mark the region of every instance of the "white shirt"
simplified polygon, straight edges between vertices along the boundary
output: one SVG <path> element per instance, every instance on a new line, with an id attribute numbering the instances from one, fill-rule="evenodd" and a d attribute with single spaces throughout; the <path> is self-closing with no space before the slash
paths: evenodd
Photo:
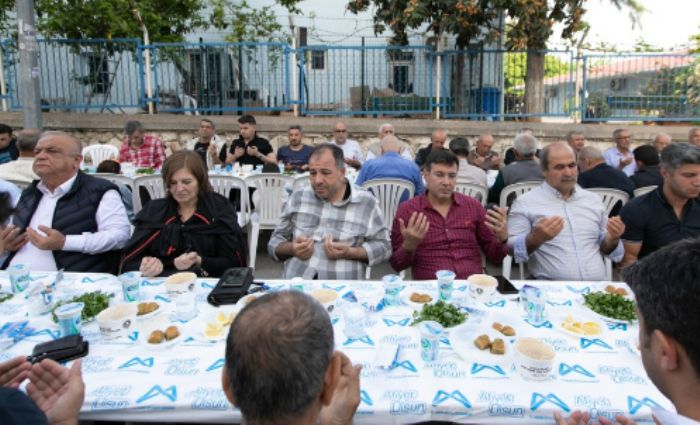
<path id="1" fill-rule="evenodd" d="M 528 262 L 528 269 L 537 279 L 554 280 L 597 281 L 604 280 L 606 271 L 601 246 L 606 236 L 607 216 L 600 197 L 596 194 L 576 186 L 571 196 L 565 200 L 558 191 L 544 181 L 542 185 L 516 198 L 508 217 L 509 243 L 513 247 L 514 257 L 518 262 Z M 542 218 L 555 215 L 564 218 L 564 227 L 555 237 L 541 245 L 537 250 L 528 254 L 526 246 L 526 238 L 538 220 Z M 620 261 L 624 253 L 623 244 L 619 241 L 617 247 L 607 256 L 614 261 Z"/>
<path id="2" fill-rule="evenodd" d="M 20 182 L 30 183 L 34 180 L 40 178 L 33 172 L 32 166 L 35 158 L 20 157 L 15 160 L 0 165 L 0 179 L 21 181 Z"/>
<path id="3" fill-rule="evenodd" d="M 111 250 L 122 248 L 129 239 L 131 229 L 121 197 L 117 190 L 108 190 L 102 198 L 96 212 L 97 232 L 78 235 L 66 235 L 63 251 L 76 251 L 92 255 Z M 28 226 L 42 234 L 38 228 L 40 224 L 51 228 L 57 201 L 71 189 L 77 175 L 75 175 L 51 192 L 43 182 L 39 182 L 37 189 L 41 191 L 43 195 L 32 217 Z M 33 271 L 56 271 L 57 269 L 52 251 L 39 249 L 28 241 L 16 254 L 10 264 L 28 264 Z"/>
<path id="4" fill-rule="evenodd" d="M 619 166 L 621 159 L 625 159 L 630 158 L 632 159 L 631 163 L 624 167 L 622 170 L 628 177 L 632 175 L 637 171 L 637 167 L 632 150 L 628 150 L 627 154 L 622 154 L 616 146 L 608 149 L 603 152 L 603 156 L 606 163 L 612 167 L 617 168 Z"/>
<path id="5" fill-rule="evenodd" d="M 341 148 L 344 154 L 344 158 L 349 159 L 353 159 L 357 160 L 361 163 L 365 162 L 364 161 L 364 156 L 361 148 L 358 142 L 352 139 L 346 139 L 345 143 L 339 145 L 334 139 L 328 142 Z"/>

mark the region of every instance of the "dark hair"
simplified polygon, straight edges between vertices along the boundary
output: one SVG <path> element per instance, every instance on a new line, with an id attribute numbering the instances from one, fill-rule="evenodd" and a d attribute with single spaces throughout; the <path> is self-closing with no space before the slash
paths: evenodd
<path id="1" fill-rule="evenodd" d="M 696 238 L 676 242 L 658 250 L 622 271 L 623 277 L 634 292 L 638 309 L 643 319 L 644 326 L 647 336 L 657 329 L 676 340 L 685 350 L 695 371 L 697 379 L 700 374 L 700 340 L 697 336 L 700 332 L 700 316 L 697 311 L 700 301 L 700 239 Z"/>
<path id="2" fill-rule="evenodd" d="M 299 125 L 292 125 L 290 126 L 289 126 L 288 130 L 298 130 L 303 133 L 302 127 Z"/>
<path id="3" fill-rule="evenodd" d="M 133 121 L 128 121 L 125 125 L 124 130 L 125 134 L 129 136 L 135 132 L 136 131 L 143 132 L 143 125 L 140 121 L 132 120 Z"/>
<path id="4" fill-rule="evenodd" d="M 289 420 L 304 414 L 323 389 L 325 374 L 333 354 L 334 346 L 333 328 L 326 310 L 310 296 L 298 291 L 280 291 L 261 296 L 243 309 L 237 316 L 230 329 L 227 340 L 225 356 L 227 382 L 246 422 L 255 423 Z"/>
<path id="5" fill-rule="evenodd" d="M 456 155 L 467 156 L 469 153 L 469 142 L 466 138 L 459 137 L 450 141 L 449 145 L 449 149 L 452 153 Z"/>
<path id="6" fill-rule="evenodd" d="M 216 127 L 213 121 L 207 118 L 201 118 L 200 121 L 200 125 L 201 123 L 201 122 L 205 122 L 209 124 L 215 129 Z"/>
<path id="7" fill-rule="evenodd" d="M 120 163 L 114 160 L 106 159 L 99 163 L 96 169 L 96 172 L 101 173 L 106 173 L 119 174 L 121 170 Z"/>
<path id="8" fill-rule="evenodd" d="M 0 124 L 0 134 L 7 134 L 12 135 L 13 131 L 13 129 L 9 126 L 5 124 Z"/>
<path id="9" fill-rule="evenodd" d="M 9 192 L 0 192 L 0 223 L 5 223 L 9 218 L 13 213 L 14 215 L 15 210 L 12 206 L 12 201 Z"/>
<path id="10" fill-rule="evenodd" d="M 24 129 L 17 134 L 17 146 L 20 152 L 33 152 L 35 149 L 39 139 L 42 134 L 40 130 L 36 129 L 31 129 L 27 128 L 29 129 Z"/>
<path id="11" fill-rule="evenodd" d="M 665 169 L 673 171 L 684 165 L 692 164 L 693 165 L 700 164 L 700 148 L 687 142 L 678 142 L 670 144 L 661 151 L 660 160 L 661 166 Z"/>
<path id="12" fill-rule="evenodd" d="M 642 145 L 638 147 L 633 150 L 633 154 L 636 161 L 642 162 L 646 166 L 651 166 L 659 164 L 659 152 L 651 145 Z"/>
<path id="13" fill-rule="evenodd" d="M 436 150 L 431 152 L 426 159 L 423 165 L 423 169 L 430 171 L 433 164 L 453 165 L 457 165 L 459 168 L 459 160 L 454 154 L 449 151 L 445 150 Z"/>
<path id="14" fill-rule="evenodd" d="M 186 169 L 191 172 L 197 181 L 199 186 L 199 196 L 203 195 L 207 192 L 213 191 L 208 179 L 208 169 L 206 165 L 199 154 L 193 151 L 183 150 L 174 153 L 166 159 L 162 167 L 162 176 L 165 188 L 168 195 L 166 196 L 171 196 L 168 191 L 169 183 L 175 173 L 181 169 Z"/>
<path id="15" fill-rule="evenodd" d="M 335 162 L 338 169 L 345 169 L 345 163 L 343 150 L 335 144 L 325 143 L 314 147 L 309 157 L 309 161 L 313 157 L 323 154 L 323 152 L 328 151 L 332 153 Z"/>
<path id="16" fill-rule="evenodd" d="M 241 124 L 245 124 L 256 125 L 256 119 L 251 115 L 247 114 L 240 117 L 239 116 L 238 123 Z"/>

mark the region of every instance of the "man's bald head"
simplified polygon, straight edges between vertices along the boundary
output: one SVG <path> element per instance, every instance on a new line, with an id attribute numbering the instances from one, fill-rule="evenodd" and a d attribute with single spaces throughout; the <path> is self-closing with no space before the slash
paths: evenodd
<path id="1" fill-rule="evenodd" d="M 381 141 L 381 149 L 383 154 L 390 152 L 400 153 L 401 148 L 399 139 L 392 135 L 386 135 Z"/>

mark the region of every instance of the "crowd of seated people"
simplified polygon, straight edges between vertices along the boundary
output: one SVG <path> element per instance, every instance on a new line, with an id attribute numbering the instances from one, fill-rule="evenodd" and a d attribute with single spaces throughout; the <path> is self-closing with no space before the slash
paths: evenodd
<path id="1" fill-rule="evenodd" d="M 8 156 L 0 168 L 17 165 L 18 180 L 37 176 L 23 192 L 1 179 L 0 190 L 7 192 L 16 211 L 0 230 L 3 247 L 2 266 L 28 262 L 34 269 L 116 273 L 137 269 L 147 276 L 165 276 L 181 270 L 192 270 L 202 276 L 219 276 L 227 268 L 247 265 L 247 243 L 238 224 L 236 206 L 213 191 L 207 174 L 217 164 L 265 165 L 267 171 L 307 171 L 310 184 L 300 188 L 286 202 L 267 249 L 272 259 L 285 262 L 285 278 L 306 275 L 322 278 L 361 278 L 364 268 L 389 260 L 395 270 L 412 269 L 414 279 L 431 279 L 439 268 L 452 268 L 464 277 L 483 270 L 480 252 L 497 265 L 506 254 L 527 265 L 530 276 L 540 279 L 603 279 L 604 257 L 626 266 L 677 240 L 700 236 L 700 158 L 698 145 L 672 141 L 667 134 L 658 133 L 650 143 L 631 147 L 632 132 L 622 127 L 613 132 L 615 147 L 602 151 L 587 142 L 579 130 L 567 133 L 566 143 L 551 143 L 543 148 L 531 129 L 518 130 L 506 155 L 499 154 L 491 134 L 478 135 L 471 150 L 468 138 L 450 137 L 443 127 L 431 131 L 430 144 L 414 153 L 409 145 L 395 136 L 393 124 L 380 125 L 378 140 L 365 154 L 344 123 L 338 121 L 327 144 L 306 145 L 300 125 L 289 125 L 286 144 L 275 151 L 268 140 L 258 135 L 254 116 L 239 116 L 239 137 L 231 142 L 218 135 L 213 120 L 201 118 L 197 136 L 182 146 L 172 141 L 168 146 L 173 153 L 166 157 L 164 143 L 137 121 L 127 122 L 119 161 L 160 169 L 166 196 L 146 203 L 134 217 L 130 189 L 80 171 L 82 143 L 67 133 L 26 129 L 14 136 L 11 128 L 0 125 L 0 147 Z M 377 199 L 360 187 L 364 182 L 383 178 L 402 179 L 414 185 L 412 200 L 405 192 L 388 223 Z M 537 182 L 534 189 L 510 202 L 507 210 L 486 205 L 458 192 L 458 184 L 468 183 L 486 188 L 491 170 L 499 171 L 489 193 L 489 202 L 498 205 L 500 191 L 517 182 Z M 631 200 L 623 209 L 605 210 L 598 196 L 587 188 L 623 190 Z M 98 173 L 120 173 L 119 162 L 109 159 L 98 165 Z M 656 189 L 634 198 L 634 188 L 656 185 Z M 354 180 L 346 174 L 348 169 L 360 171 Z M 689 131 L 689 143 L 698 131 Z"/>

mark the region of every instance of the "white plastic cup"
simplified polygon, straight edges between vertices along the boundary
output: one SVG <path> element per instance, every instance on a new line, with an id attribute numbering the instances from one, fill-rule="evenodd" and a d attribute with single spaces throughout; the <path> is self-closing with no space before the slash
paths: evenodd
<path id="1" fill-rule="evenodd" d="M 118 278 L 121 284 L 123 293 L 123 297 L 124 301 L 129 302 L 138 302 L 140 299 L 140 291 L 141 273 L 137 271 L 122 273 Z"/>
<path id="2" fill-rule="evenodd" d="M 71 303 L 59 306 L 55 311 L 61 336 L 66 336 L 78 334 L 80 333 L 82 326 L 81 314 L 85 304 L 77 302 L 79 303 Z"/>
<path id="3" fill-rule="evenodd" d="M 13 293 L 21 293 L 28 287 L 31 282 L 30 275 L 30 271 L 28 265 L 24 264 L 14 264 L 8 268 L 9 277 Z"/>
<path id="4" fill-rule="evenodd" d="M 451 301 L 454 287 L 454 282 L 456 275 L 453 271 L 447 270 L 440 270 L 436 272 L 437 283 L 438 285 L 439 300 L 446 301 Z"/>
<path id="5" fill-rule="evenodd" d="M 221 164 L 214 164 L 214 173 L 216 174 L 220 174 L 221 172 Z"/>
<path id="6" fill-rule="evenodd" d="M 532 338 L 520 338 L 515 345 L 515 363 L 519 373 L 524 378 L 530 380 L 547 380 L 552 372 L 554 363 L 555 352 L 553 348 L 547 344 L 539 340 Z"/>
<path id="7" fill-rule="evenodd" d="M 31 294 L 33 295 L 27 297 L 27 304 L 31 313 L 35 315 L 41 315 L 45 314 L 49 312 L 53 309 L 54 305 L 54 295 L 53 291 L 50 287 L 46 287 L 37 293 Z"/>
<path id="8" fill-rule="evenodd" d="M 302 292 L 306 291 L 305 290 L 305 286 L 304 281 L 301 277 L 295 277 L 291 279 L 290 285 L 290 289 L 292 290 L 296 290 Z"/>
<path id="9" fill-rule="evenodd" d="M 403 282 L 400 276 L 393 274 L 385 275 L 382 279 L 383 284 L 384 288 L 384 304 L 387 306 L 396 306 L 400 305 L 400 300 L 399 296 L 401 288 Z"/>
<path id="10" fill-rule="evenodd" d="M 357 339 L 367 335 L 365 327 L 365 315 L 363 310 L 361 307 L 352 305 L 346 308 L 343 315 L 344 321 L 344 332 L 347 337 L 353 339 Z"/>
<path id="11" fill-rule="evenodd" d="M 429 362 L 436 361 L 439 356 L 439 341 L 440 337 L 443 333 L 443 329 L 442 325 L 434 321 L 421 321 L 418 325 L 421 341 L 421 357 L 424 361 Z"/>
<path id="12" fill-rule="evenodd" d="M 467 281 L 469 284 L 469 294 L 474 300 L 481 301 L 486 301 L 492 297 L 496 293 L 498 282 L 494 277 L 484 274 L 474 274 L 468 277 Z"/>

